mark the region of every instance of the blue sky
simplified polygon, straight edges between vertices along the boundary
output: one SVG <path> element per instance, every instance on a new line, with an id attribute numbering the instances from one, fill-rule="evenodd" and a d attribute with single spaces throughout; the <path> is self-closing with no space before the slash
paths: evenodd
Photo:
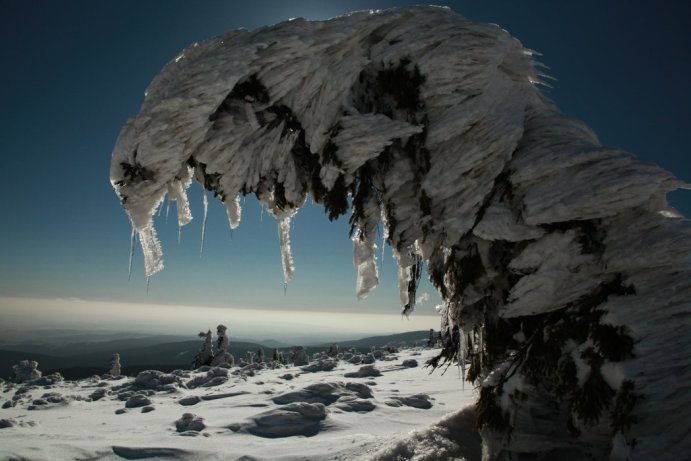
<path id="1" fill-rule="evenodd" d="M 399 311 L 394 265 L 388 250 L 383 263 L 382 284 L 366 301 L 358 302 L 354 294 L 355 278 L 346 219 L 330 224 L 321 209 L 307 207 L 297 215 L 292 236 L 297 273 L 285 296 L 274 220 L 248 198 L 240 228 L 230 234 L 222 206 L 211 200 L 204 255 L 200 257 L 201 197 L 198 185 L 192 185 L 193 223 L 183 229 L 182 244 L 178 246 L 175 219 L 157 225 L 164 248 L 166 269 L 152 280 L 148 295 L 140 253 L 136 250 L 132 280 L 127 279 L 130 227 L 108 180 L 110 155 L 116 136 L 128 117 L 138 112 L 146 86 L 167 61 L 189 44 L 239 27 L 250 29 L 295 17 L 324 19 L 356 9 L 383 8 L 420 2 L 372 1 L 100 1 L 0 0 L 0 63 L 0 154 L 2 159 L 0 217 L 0 325 L 8 298 L 78 299 L 111 302 L 347 311 L 395 315 Z M 688 140 L 691 129 L 691 97 L 687 86 L 691 72 L 691 2 L 621 1 L 552 2 L 546 1 L 476 1 L 438 2 L 473 20 L 497 23 L 539 53 L 555 79 L 547 93 L 565 113 L 580 118 L 593 127 L 605 145 L 623 148 L 674 172 L 680 179 L 691 181 Z M 686 215 L 691 215 L 691 193 L 674 193 L 670 201 Z M 433 301 L 420 307 L 419 314 L 433 314 Z"/>

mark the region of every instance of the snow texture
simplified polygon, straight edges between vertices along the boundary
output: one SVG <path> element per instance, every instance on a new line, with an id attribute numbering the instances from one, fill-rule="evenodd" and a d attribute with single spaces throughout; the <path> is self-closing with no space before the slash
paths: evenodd
<path id="1" fill-rule="evenodd" d="M 450 373 L 435 376 L 420 368 L 393 368 L 374 384 L 344 379 L 342 374 L 358 367 L 341 361 L 337 370 L 302 374 L 297 366 L 258 370 L 256 376 L 231 373 L 228 381 L 212 389 L 203 387 L 187 388 L 183 383 L 210 371 L 178 370 L 166 375 L 180 377 L 180 382 L 171 383 L 177 392 L 170 392 L 168 388 L 142 389 L 131 376 L 118 380 L 93 378 L 56 383 L 49 392 L 37 386 L 3 383 L 0 398 L 15 402 L 14 406 L 0 410 L 0 459 L 30 459 L 38 461 L 77 459 L 105 459 L 246 460 L 368 460 L 377 452 L 377 459 L 454 459 L 443 454 L 450 454 L 471 461 L 480 461 L 480 440 L 472 423 L 474 390 L 459 391 L 459 379 Z M 436 404 L 429 410 L 407 406 L 391 407 L 385 403 L 393 397 L 411 396 L 425 392 Z M 426 360 L 439 350 L 401 350 L 399 358 Z M 155 411 L 143 412 L 149 406 L 125 408 L 125 403 L 136 394 L 154 402 Z M 466 407 L 467 418 L 443 418 L 449 409 Z M 278 376 L 287 372 L 295 374 L 293 381 L 282 381 Z M 36 407 L 42 411 L 27 411 L 39 399 L 47 403 Z M 96 388 L 104 395 L 96 401 L 89 398 Z M 409 453 L 414 456 L 385 456 L 380 453 Z M 438 457 L 420 457 L 424 452 L 429 456 L 436 452 Z"/>
<path id="2" fill-rule="evenodd" d="M 537 89 L 540 79 L 532 53 L 498 26 L 472 22 L 444 8 L 416 7 L 359 12 L 319 23 L 297 19 L 254 31 L 238 30 L 185 48 L 149 85 L 141 111 L 124 125 L 113 151 L 110 178 L 142 246 L 147 278 L 163 268 L 162 251 L 151 219 L 167 193 L 177 203 L 180 226 L 191 220 L 185 191 L 193 177 L 226 205 L 231 228 L 240 223 L 239 197 L 253 193 L 277 220 L 285 283 L 294 275 L 289 233 L 291 220 L 310 194 L 332 220 L 351 210 L 357 297 L 364 297 L 377 283 L 375 232 L 380 224 L 397 262 L 402 307 L 406 315 L 413 310 L 423 262 L 446 304 L 442 308 L 442 334 L 450 343 L 441 356 L 447 359 L 473 358 L 468 373 L 482 387 L 478 409 L 486 459 L 503 459 L 530 454 L 575 459 L 604 459 L 625 449 L 632 460 L 683 459 L 691 450 L 691 354 L 690 275 L 691 233 L 664 198 L 669 191 L 687 186 L 662 168 L 641 161 L 626 152 L 601 146 L 595 134 L 584 124 L 561 114 Z"/>

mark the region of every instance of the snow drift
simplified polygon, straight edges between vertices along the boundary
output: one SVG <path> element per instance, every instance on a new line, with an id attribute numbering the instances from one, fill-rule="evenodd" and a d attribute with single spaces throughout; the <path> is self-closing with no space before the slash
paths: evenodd
<path id="1" fill-rule="evenodd" d="M 286 283 L 294 274 L 289 235 L 291 220 L 310 194 L 333 220 L 349 211 L 359 298 L 377 285 L 375 232 L 382 225 L 399 267 L 401 300 L 405 314 L 412 312 L 424 263 L 445 304 L 441 310 L 447 348 L 437 360 L 470 360 L 469 378 L 482 385 L 477 410 L 486 459 L 512 459 L 519 454 L 577 459 L 681 459 L 691 448 L 691 372 L 689 231 L 666 202 L 666 193 L 684 185 L 671 174 L 621 151 L 601 146 L 595 134 L 581 122 L 565 116 L 535 88 L 541 77 L 529 51 L 498 26 L 472 22 L 444 8 L 420 7 L 355 13 L 319 23 L 298 19 L 251 31 L 239 30 L 188 47 L 166 66 L 149 86 L 140 113 L 125 124 L 114 148 L 110 178 L 143 248 L 147 277 L 162 269 L 162 252 L 151 218 L 166 194 L 177 203 L 179 225 L 191 221 L 186 190 L 194 178 L 226 205 L 230 228 L 241 222 L 240 195 L 254 194 L 276 218 Z"/>

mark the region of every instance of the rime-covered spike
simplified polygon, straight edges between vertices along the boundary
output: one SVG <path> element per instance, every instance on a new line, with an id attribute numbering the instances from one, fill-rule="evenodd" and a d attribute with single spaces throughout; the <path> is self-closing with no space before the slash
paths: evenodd
<path id="1" fill-rule="evenodd" d="M 162 250 L 153 225 L 149 225 L 148 227 L 137 231 L 144 258 L 145 268 L 145 274 L 147 278 L 149 278 L 159 271 L 163 269 Z"/>
<path id="2" fill-rule="evenodd" d="M 242 209 L 240 202 L 240 197 L 236 196 L 235 198 L 227 200 L 225 201 L 227 216 L 228 216 L 229 224 L 231 230 L 236 229 L 239 225 L 241 219 Z"/>
<path id="3" fill-rule="evenodd" d="M 171 200 L 169 195 L 166 201 L 166 206 L 165 221 L 166 223 L 168 222 L 170 207 Z"/>
<path id="4" fill-rule="evenodd" d="M 134 248 L 136 235 L 136 231 L 134 227 L 135 226 L 132 226 L 130 242 L 130 250 L 129 254 L 128 271 L 128 281 L 132 280 L 131 279 L 133 261 L 134 253 Z"/>
<path id="5" fill-rule="evenodd" d="M 281 253 L 281 258 L 284 280 L 284 286 L 287 290 L 287 283 L 292 279 L 294 272 L 293 260 L 290 242 L 290 228 L 292 217 L 292 215 L 288 215 L 278 220 L 278 230 L 279 242 Z"/>
<path id="6" fill-rule="evenodd" d="M 201 233 L 200 254 L 200 258 L 202 254 L 204 247 L 205 234 L 208 214 L 208 199 L 207 192 L 203 190 L 203 216 Z"/>
<path id="7" fill-rule="evenodd" d="M 468 342 L 467 333 L 460 327 L 460 336 L 458 356 L 459 363 L 459 367 L 461 371 L 461 375 L 462 387 L 464 388 L 465 379 L 466 375 L 466 363 Z"/>
<path id="8" fill-rule="evenodd" d="M 374 242 L 373 236 L 365 235 L 358 231 L 352 236 L 353 248 L 353 263 L 357 270 L 356 287 L 356 292 L 358 299 L 362 299 L 366 297 L 369 292 L 377 286 L 379 281 L 376 263 L 376 252 L 377 248 Z"/>
<path id="9" fill-rule="evenodd" d="M 192 216 L 189 204 L 189 201 L 186 190 L 187 185 L 179 180 L 172 180 L 167 185 L 167 189 L 170 199 L 176 202 L 178 222 L 178 226 L 185 226 L 192 220 Z"/>

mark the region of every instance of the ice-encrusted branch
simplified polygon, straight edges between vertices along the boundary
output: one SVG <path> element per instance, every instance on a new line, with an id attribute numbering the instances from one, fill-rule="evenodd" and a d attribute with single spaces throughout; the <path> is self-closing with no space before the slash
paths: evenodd
<path id="1" fill-rule="evenodd" d="M 162 268 L 162 251 L 153 226 L 153 215 L 166 194 L 176 202 L 181 227 L 191 220 L 186 192 L 192 178 L 225 204 L 231 229 L 240 224 L 240 197 L 253 193 L 277 221 L 285 284 L 294 272 L 289 235 L 291 219 L 309 194 L 333 220 L 349 212 L 358 298 L 364 297 L 377 283 L 375 232 L 380 224 L 397 261 L 401 303 L 406 315 L 414 310 L 423 264 L 444 301 L 441 309 L 444 349 L 434 363 L 458 361 L 480 388 L 478 422 L 484 442 L 485 460 L 559 456 L 565 459 L 681 459 L 691 451 L 691 397 L 684 384 L 691 381 L 691 306 L 691 233 L 665 201 L 666 192 L 685 186 L 670 173 L 619 150 L 605 148 L 585 124 L 565 116 L 535 88 L 539 78 L 531 53 L 499 26 L 474 23 L 445 8 L 418 7 L 355 13 L 323 22 L 291 21 L 253 31 L 232 32 L 188 47 L 163 69 L 148 88 L 141 112 L 123 127 L 113 152 L 110 178 L 143 248 L 147 278 Z"/>

